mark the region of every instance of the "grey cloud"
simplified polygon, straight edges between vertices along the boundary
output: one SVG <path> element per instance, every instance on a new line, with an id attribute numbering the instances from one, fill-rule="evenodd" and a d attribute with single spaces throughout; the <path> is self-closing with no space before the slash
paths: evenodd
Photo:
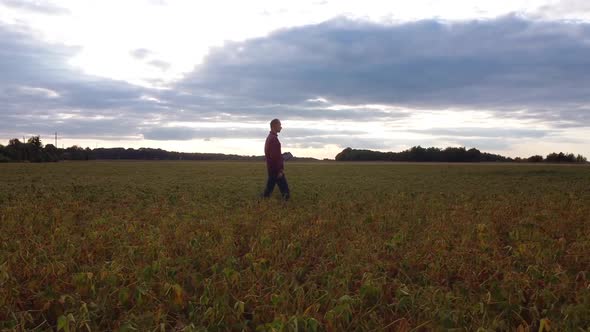
<path id="1" fill-rule="evenodd" d="M 4 26 L 0 24 L 0 72 L 2 72 L 0 83 L 5 84 L 20 84 L 33 85 L 44 84 L 50 82 L 68 82 L 71 78 L 66 74 L 71 72 L 65 60 L 75 55 L 80 50 L 75 47 L 68 47 L 61 45 L 47 44 L 41 43 L 34 38 L 30 37 L 31 31 L 25 28 Z"/>
<path id="2" fill-rule="evenodd" d="M 139 132 L 138 123 L 132 118 L 125 116 L 115 116 L 105 117 L 101 114 L 93 114 L 87 110 L 83 111 L 76 111 L 68 110 L 67 114 L 73 118 L 62 118 L 63 113 L 56 112 L 52 113 L 45 111 L 37 111 L 8 114 L 0 113 L 0 123 L 8 125 L 2 128 L 2 136 L 16 137 L 34 135 L 46 136 L 58 132 L 60 137 L 65 138 L 90 138 L 94 139 L 98 138 L 106 140 L 122 140 L 140 137 Z"/>
<path id="3" fill-rule="evenodd" d="M 153 60 L 147 63 L 164 71 L 169 69 L 171 65 L 170 63 L 160 60 Z"/>
<path id="4" fill-rule="evenodd" d="M 132 51 L 130 53 L 134 58 L 142 60 L 143 59 L 152 54 L 153 53 L 149 50 L 144 48 L 140 48 Z"/>
<path id="5" fill-rule="evenodd" d="M 393 139 L 384 137 L 382 138 L 369 137 L 362 135 L 344 135 L 337 133 L 334 133 L 325 135 L 309 137 L 292 138 L 285 141 L 284 145 L 285 149 L 294 148 L 322 148 L 328 145 L 335 145 L 341 148 L 351 147 L 357 149 L 367 149 L 385 151 L 400 151 L 413 146 L 440 146 L 440 140 L 436 138 L 397 138 Z"/>
<path id="6" fill-rule="evenodd" d="M 341 148 L 351 147 L 358 149 L 368 149 L 373 150 L 398 152 L 414 146 L 436 147 L 445 148 L 448 146 L 464 146 L 468 148 L 473 147 L 485 152 L 492 150 L 500 150 L 509 148 L 513 142 L 502 139 L 476 138 L 455 138 L 444 140 L 449 143 L 442 144 L 440 138 L 417 139 L 382 139 L 359 137 L 335 135 L 333 136 L 315 137 L 304 139 L 294 139 L 290 140 L 284 144 L 285 149 L 294 148 L 322 148 L 328 145 L 336 145 Z"/>
<path id="7" fill-rule="evenodd" d="M 268 133 L 268 129 L 264 128 L 241 128 L 235 127 L 213 128 L 208 127 L 204 128 L 180 127 L 154 127 L 146 130 L 142 133 L 145 139 L 156 140 L 181 140 L 204 139 L 213 139 L 211 138 L 222 139 L 228 138 L 237 139 L 264 139 Z M 334 136 L 334 132 L 326 130 L 303 128 L 290 128 L 281 132 L 281 136 L 287 140 L 295 142 L 318 139 L 323 139 Z M 335 132 L 339 135 L 352 135 L 365 134 L 361 131 L 346 131 Z"/>
<path id="8" fill-rule="evenodd" d="M 334 103 L 361 105 L 374 103 L 433 109 L 457 108 L 470 109 L 484 108 L 502 112 L 520 109 L 550 108 L 590 104 L 590 73 L 586 68 L 590 67 L 590 24 L 566 22 L 532 21 L 510 16 L 492 20 L 460 22 L 442 22 L 430 20 L 398 25 L 387 25 L 338 19 L 316 25 L 281 30 L 267 37 L 231 43 L 211 51 L 205 62 L 176 87 L 179 88 L 249 98 L 259 102 L 294 105 L 310 98 L 323 97 Z"/>
<path id="9" fill-rule="evenodd" d="M 569 108 L 558 107 L 554 109 L 542 108 L 532 110 L 528 110 L 525 112 L 520 111 L 510 112 L 504 112 L 508 115 L 517 119 L 534 120 L 545 124 L 553 128 L 567 128 L 590 127 L 590 108 L 584 105 L 582 106 L 572 106 Z"/>
<path id="10" fill-rule="evenodd" d="M 546 130 L 525 129 L 521 128 L 516 129 L 504 128 L 463 128 L 449 129 L 433 128 L 435 129 L 419 130 L 411 130 L 411 132 L 436 136 L 451 137 L 468 137 L 491 138 L 541 138 L 547 136 L 551 132 Z"/>
<path id="11" fill-rule="evenodd" d="M 265 131 L 260 129 L 238 128 L 201 128 L 179 127 L 160 127 L 158 128 L 152 128 L 143 132 L 143 138 L 151 140 L 185 140 L 200 139 L 223 138 L 256 138 L 264 137 Z"/>
<path id="12" fill-rule="evenodd" d="M 415 141 L 409 140 L 402 140 L 396 141 L 385 139 L 366 138 L 352 135 L 341 135 L 338 134 L 334 135 L 330 135 L 306 137 L 294 138 L 288 140 L 285 144 L 285 148 L 322 148 L 328 145 L 336 145 L 341 148 L 352 147 L 364 149 L 385 150 L 390 150 L 399 144 L 404 144 L 411 141 L 413 143 L 420 144 Z"/>
<path id="13" fill-rule="evenodd" d="M 196 89 L 187 91 L 183 89 L 173 89 L 159 92 L 159 96 L 170 108 L 187 110 L 187 112 L 177 114 L 187 120 L 196 119 L 206 119 L 219 121 L 228 120 L 226 121 L 266 122 L 273 118 L 301 120 L 332 120 L 336 121 L 345 120 L 357 121 L 384 120 L 393 121 L 408 117 L 410 113 L 404 110 L 389 111 L 361 106 L 351 108 L 335 110 L 329 108 L 336 106 L 331 103 L 320 104 L 307 102 L 295 103 L 275 103 L 242 96 L 230 95 L 221 95 Z"/>
<path id="14" fill-rule="evenodd" d="M 35 123 L 27 124 L 19 123 L 13 127 L 2 133 L 2 137 L 10 138 L 26 136 L 26 137 L 39 135 L 44 142 L 48 143 L 53 141 L 54 132 L 57 132 L 60 139 L 93 139 L 122 141 L 126 140 L 141 139 L 141 135 L 131 132 L 129 127 L 124 127 L 120 121 L 93 120 L 89 121 L 71 120 L 64 123 L 54 123 L 50 122 L 44 123 Z"/>
<path id="15" fill-rule="evenodd" d="M 165 71 L 169 69 L 171 65 L 171 64 L 162 60 L 154 59 L 148 61 L 148 57 L 149 58 L 153 57 L 154 53 L 148 49 L 144 48 L 138 48 L 140 49 L 131 50 L 130 55 L 136 59 L 146 61 L 150 65 L 158 68 Z"/>
<path id="16" fill-rule="evenodd" d="M 0 0 L 0 5 L 27 11 L 37 13 L 52 15 L 60 15 L 69 14 L 69 10 L 55 5 L 50 2 L 46 1 L 41 1 L 37 0 L 33 1 L 29 0 Z"/>
<path id="17" fill-rule="evenodd" d="M 424 141 L 412 140 L 387 140 L 361 137 L 367 132 L 349 130 L 337 131 L 303 128 L 289 128 L 281 132 L 281 140 L 285 151 L 292 148 L 322 148 L 328 145 L 336 145 L 342 148 L 349 146 L 372 149 L 381 150 L 393 149 L 396 145 L 403 144 L 414 144 L 412 145 L 424 144 Z M 151 140 L 184 140 L 203 139 L 207 141 L 218 139 L 256 139 L 263 140 L 268 133 L 268 129 L 248 128 L 199 128 L 177 127 L 163 127 L 158 128 L 154 128 L 144 131 L 143 138 Z"/>
<path id="18" fill-rule="evenodd" d="M 366 134 L 366 132 L 357 130 L 330 130 L 326 129 L 304 128 L 284 128 L 281 132 L 282 137 L 296 138 L 300 138 L 337 135 L 345 135 L 349 136 L 352 135 L 357 135 Z"/>
<path id="19" fill-rule="evenodd" d="M 503 139 L 476 138 L 471 138 L 467 139 L 463 138 L 450 140 L 456 143 L 456 145 L 463 146 L 467 148 L 475 148 L 483 152 L 496 151 L 509 149 L 512 146 L 513 142 Z"/>

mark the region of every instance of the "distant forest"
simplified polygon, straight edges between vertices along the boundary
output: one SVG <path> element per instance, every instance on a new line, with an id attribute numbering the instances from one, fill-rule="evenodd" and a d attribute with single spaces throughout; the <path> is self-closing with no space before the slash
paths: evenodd
<path id="1" fill-rule="evenodd" d="M 57 148 L 52 144 L 43 145 L 39 136 L 33 136 L 26 143 L 16 139 L 11 139 L 6 147 L 0 144 L 0 162 L 55 162 L 63 160 L 264 160 L 264 156 L 247 156 L 231 155 L 215 153 L 194 153 L 172 152 L 160 149 L 144 148 L 137 149 L 129 148 L 99 148 L 93 149 L 80 147 L 75 145 L 64 149 Z"/>
<path id="2" fill-rule="evenodd" d="M 55 162 L 65 160 L 238 160 L 263 161 L 265 156 L 244 156 L 232 154 L 210 153 L 195 153 L 173 152 L 160 149 L 144 148 L 137 149 L 129 148 L 83 148 L 75 145 L 64 149 L 57 148 L 52 144 L 43 145 L 39 136 L 33 136 L 25 142 L 12 138 L 6 146 L 0 144 L 0 162 Z M 428 148 L 418 146 L 401 152 L 383 152 L 346 148 L 335 157 L 336 161 L 395 161 L 418 162 L 538 162 L 561 163 L 587 163 L 585 156 L 568 153 L 551 153 L 545 157 L 537 155 L 526 158 L 513 158 L 482 152 L 473 148 L 468 150 L 463 147 L 450 147 L 442 149 L 432 147 Z M 295 157 L 291 160 L 308 161 L 318 160 L 313 158 L 299 158 Z"/>
<path id="3" fill-rule="evenodd" d="M 442 149 L 433 147 L 427 148 L 417 146 L 401 152 L 384 152 L 346 148 L 335 157 L 336 161 L 386 161 L 409 162 L 531 162 L 535 163 L 539 162 L 558 163 L 586 163 L 587 159 L 581 155 L 576 155 L 562 152 L 549 154 L 545 157 L 538 155 L 531 156 L 527 158 L 512 158 L 499 155 L 482 152 L 474 148 L 468 149 L 461 147 L 449 147 Z"/>

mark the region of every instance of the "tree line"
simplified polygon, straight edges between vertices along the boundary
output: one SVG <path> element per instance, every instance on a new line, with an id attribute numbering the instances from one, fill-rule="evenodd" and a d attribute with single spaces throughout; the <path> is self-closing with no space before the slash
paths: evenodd
<path id="1" fill-rule="evenodd" d="M 58 148 L 52 144 L 43 145 L 39 136 L 33 136 L 24 143 L 15 138 L 10 140 L 6 146 L 0 144 L 0 162 L 55 162 L 63 160 L 240 160 L 263 161 L 265 156 L 244 156 L 232 154 L 210 153 L 191 153 L 168 151 L 160 149 L 146 148 L 135 149 L 131 148 L 85 148 L 75 145 L 64 149 Z M 395 161 L 418 162 L 525 162 L 574 163 L 587 163 L 586 157 L 569 153 L 550 153 L 545 157 L 537 155 L 526 158 L 513 158 L 482 152 L 475 148 L 467 149 L 463 147 L 448 147 L 444 149 L 432 147 L 426 148 L 416 146 L 401 152 L 384 152 L 346 148 L 335 157 L 336 161 Z M 291 160 L 306 161 L 317 160 L 313 158 L 295 158 Z"/>
<path id="2" fill-rule="evenodd" d="M 44 146 L 43 145 L 39 136 L 36 136 L 29 138 L 27 142 L 22 142 L 18 139 L 15 138 L 10 140 L 7 146 L 0 145 L 0 162 L 17 161 L 42 162 L 51 162 L 58 161 L 63 153 L 62 151 L 51 144 Z"/>
<path id="3" fill-rule="evenodd" d="M 0 145 L 0 162 L 55 162 L 63 160 L 264 160 L 264 156 L 247 156 L 231 155 L 216 153 L 193 153 L 173 152 L 160 149 L 146 148 L 132 149 L 134 148 L 101 148 L 91 149 L 87 147 L 85 148 L 76 145 L 66 148 L 58 148 L 51 144 L 43 145 L 39 136 L 34 136 L 27 140 L 27 142 L 22 142 L 16 138 L 10 140 L 7 146 Z"/>
<path id="4" fill-rule="evenodd" d="M 336 161 L 387 161 L 410 162 L 527 162 L 574 163 L 586 163 L 587 159 L 581 155 L 567 154 L 562 152 L 549 154 L 545 158 L 539 155 L 535 155 L 527 158 L 512 158 L 490 153 L 482 152 L 475 148 L 467 149 L 464 147 L 449 147 L 442 149 L 434 147 L 424 148 L 420 146 L 415 146 L 410 149 L 399 152 L 383 152 L 368 150 L 353 149 L 349 147 L 336 155 Z"/>
<path id="5" fill-rule="evenodd" d="M 160 149 L 146 148 L 132 149 L 134 148 L 99 148 L 91 149 L 87 147 L 85 148 L 75 145 L 64 149 L 56 147 L 52 144 L 43 145 L 39 136 L 35 136 L 22 143 L 19 139 L 11 139 L 6 147 L 0 144 L 0 162 L 55 162 L 63 160 L 240 160 L 263 161 L 265 156 L 244 156 L 232 154 L 210 153 L 189 153 L 168 151 Z M 291 160 L 308 161 L 306 160 L 316 160 L 312 158 L 299 158 L 295 157 Z"/>

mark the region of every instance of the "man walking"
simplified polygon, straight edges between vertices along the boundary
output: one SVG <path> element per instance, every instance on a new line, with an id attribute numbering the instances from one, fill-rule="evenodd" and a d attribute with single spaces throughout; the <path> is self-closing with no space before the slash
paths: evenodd
<path id="1" fill-rule="evenodd" d="M 270 123 L 271 130 L 266 139 L 265 146 L 265 156 L 268 174 L 267 184 L 262 197 L 270 197 L 277 183 L 282 196 L 285 201 L 290 198 L 290 193 L 287 181 L 284 172 L 284 166 L 283 157 L 281 151 L 281 145 L 278 139 L 278 134 L 282 129 L 281 123 L 279 119 L 273 119 Z"/>

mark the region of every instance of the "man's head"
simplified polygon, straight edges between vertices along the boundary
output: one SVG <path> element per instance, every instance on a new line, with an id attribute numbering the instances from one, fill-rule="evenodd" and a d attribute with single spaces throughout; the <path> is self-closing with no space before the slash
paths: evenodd
<path id="1" fill-rule="evenodd" d="M 273 119 L 270 123 L 271 132 L 272 131 L 276 133 L 280 133 L 280 132 L 282 128 L 281 123 L 279 119 Z"/>

